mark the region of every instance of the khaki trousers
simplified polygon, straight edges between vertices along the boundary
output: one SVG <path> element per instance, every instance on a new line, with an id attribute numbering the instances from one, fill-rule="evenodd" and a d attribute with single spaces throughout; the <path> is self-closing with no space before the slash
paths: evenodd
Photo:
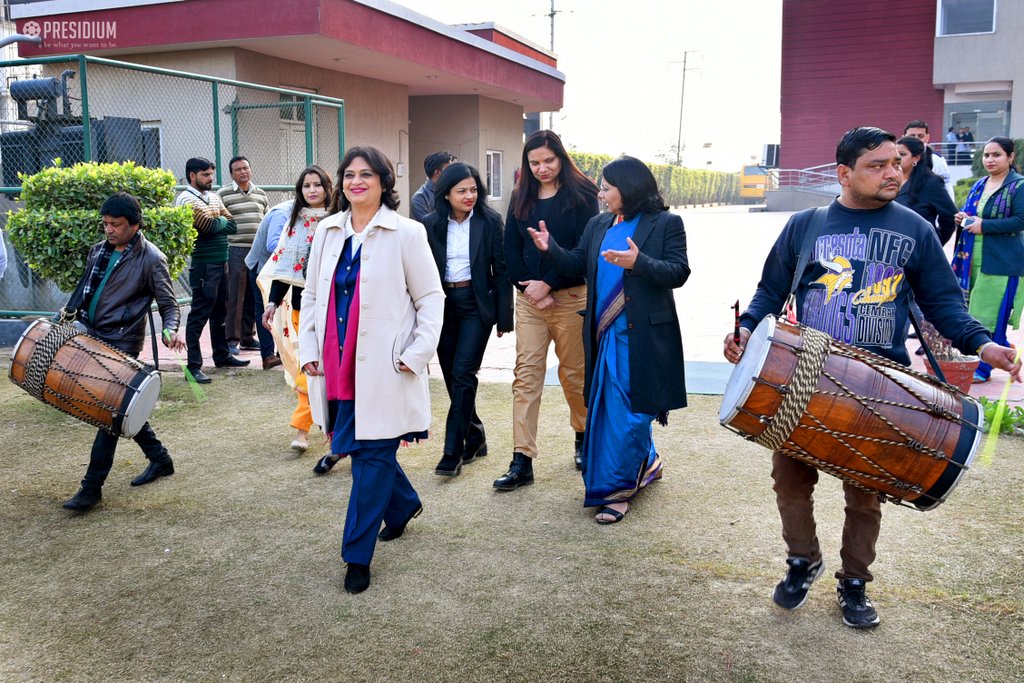
<path id="1" fill-rule="evenodd" d="M 586 422 L 586 410 L 583 396 L 584 376 L 583 318 L 577 312 L 585 308 L 587 290 L 585 284 L 576 287 L 555 291 L 556 307 L 539 311 L 520 291 L 516 299 L 516 364 L 512 388 L 513 396 L 513 430 L 514 450 L 534 459 L 538 454 L 536 440 L 541 399 L 545 379 L 547 355 L 550 342 L 554 341 L 556 354 L 559 360 L 558 376 L 570 411 L 570 424 L 575 432 L 584 432 Z"/>
<path id="2" fill-rule="evenodd" d="M 813 512 L 813 490 L 818 480 L 818 469 L 776 451 L 773 455 L 772 477 L 782 524 L 782 533 L 790 557 L 802 557 L 814 562 L 822 558 Z M 842 567 L 834 573 L 837 579 L 852 578 L 870 581 L 874 578 L 868 568 L 876 556 L 875 545 L 880 532 L 881 516 L 880 501 L 878 493 L 868 493 L 844 481 L 845 517 L 840 555 Z"/>

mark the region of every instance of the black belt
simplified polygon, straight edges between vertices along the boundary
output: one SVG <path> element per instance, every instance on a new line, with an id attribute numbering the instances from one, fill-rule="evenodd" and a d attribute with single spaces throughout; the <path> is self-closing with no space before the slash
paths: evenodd
<path id="1" fill-rule="evenodd" d="M 444 282 L 443 285 L 444 288 L 455 289 L 468 287 L 472 284 L 471 280 L 464 280 L 466 281 L 454 282 Z"/>

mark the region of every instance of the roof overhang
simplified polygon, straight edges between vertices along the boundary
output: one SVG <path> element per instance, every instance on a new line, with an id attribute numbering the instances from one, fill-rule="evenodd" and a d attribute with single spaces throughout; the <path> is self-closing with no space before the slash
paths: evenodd
<path id="1" fill-rule="evenodd" d="M 80 53 L 112 57 L 159 52 L 233 47 L 326 69 L 407 86 L 410 96 L 437 95 L 478 95 L 521 105 L 525 111 L 554 111 L 562 106 L 565 76 L 554 67 L 521 52 L 419 14 L 388 0 L 181 0 L 145 5 L 80 11 L 84 3 L 73 0 L 47 0 L 50 10 L 64 3 L 67 13 L 18 18 L 18 31 L 38 30 L 44 41 L 40 45 L 20 44 L 19 53 L 23 58 Z"/>

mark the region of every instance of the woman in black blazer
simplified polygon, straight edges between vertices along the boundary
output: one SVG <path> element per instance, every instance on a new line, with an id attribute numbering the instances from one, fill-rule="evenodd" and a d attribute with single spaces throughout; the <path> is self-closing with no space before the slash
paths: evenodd
<path id="1" fill-rule="evenodd" d="M 584 506 L 600 508 L 595 518 L 600 525 L 619 522 L 629 509 L 629 502 L 644 486 L 661 477 L 662 462 L 653 445 L 652 424 L 655 419 L 664 424 L 669 410 L 686 406 L 683 349 L 673 290 L 683 285 L 690 275 L 682 218 L 668 212 L 651 171 L 638 159 L 623 156 L 604 167 L 599 197 L 608 210 L 590 220 L 576 249 L 564 250 L 551 238 L 543 222 L 529 231 L 539 251 L 546 252 L 557 270 L 565 276 L 586 276 L 588 296 L 584 323 L 585 369 L 585 393 L 588 413 L 583 448 L 583 475 L 586 492 Z"/>
<path id="2" fill-rule="evenodd" d="M 933 226 L 937 226 L 937 234 L 941 243 L 945 245 L 956 230 L 954 219 L 957 208 L 948 193 L 942 179 L 932 171 L 930 153 L 920 139 L 910 136 L 906 136 L 897 140 L 897 149 L 901 158 L 901 165 L 904 175 L 904 182 L 895 201 L 915 211 Z"/>
<path id="3" fill-rule="evenodd" d="M 497 325 L 499 337 L 513 329 L 512 287 L 508 279 L 503 252 L 503 223 L 500 215 L 486 204 L 486 189 L 477 170 L 465 163 L 453 163 L 444 170 L 437 184 L 434 211 L 424 218 L 430 244 L 446 295 L 443 324 L 437 353 L 451 403 L 447 417 L 443 456 L 435 470 L 435 475 L 457 477 L 463 465 L 488 454 L 484 427 L 474 408 L 478 383 L 477 376 L 492 328 Z"/>

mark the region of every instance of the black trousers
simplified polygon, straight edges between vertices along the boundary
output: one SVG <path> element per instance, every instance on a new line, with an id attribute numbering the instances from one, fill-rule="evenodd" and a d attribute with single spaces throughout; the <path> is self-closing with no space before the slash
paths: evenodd
<path id="1" fill-rule="evenodd" d="M 463 455 L 467 450 L 473 451 L 486 441 L 484 427 L 475 409 L 475 402 L 478 386 L 477 376 L 493 325 L 484 323 L 480 316 L 472 288 L 446 289 L 444 319 L 437 351 L 440 365 L 451 404 L 447 415 L 444 448 L 444 455 Z"/>
<path id="2" fill-rule="evenodd" d="M 102 487 L 112 467 L 115 452 L 119 438 L 100 428 L 97 433 L 92 448 L 90 460 L 85 476 L 81 482 L 83 487 L 92 488 Z M 170 457 L 153 430 L 147 422 L 133 439 L 140 447 L 148 460 L 155 462 L 162 462 L 169 461 Z"/>
<path id="3" fill-rule="evenodd" d="M 200 343 L 200 336 L 208 321 L 214 362 L 219 363 L 226 361 L 229 357 L 225 326 L 226 310 L 226 263 L 218 264 L 193 264 L 189 271 L 189 283 L 192 290 L 192 302 L 186 324 L 187 366 L 192 373 L 202 368 L 203 358 Z"/>

